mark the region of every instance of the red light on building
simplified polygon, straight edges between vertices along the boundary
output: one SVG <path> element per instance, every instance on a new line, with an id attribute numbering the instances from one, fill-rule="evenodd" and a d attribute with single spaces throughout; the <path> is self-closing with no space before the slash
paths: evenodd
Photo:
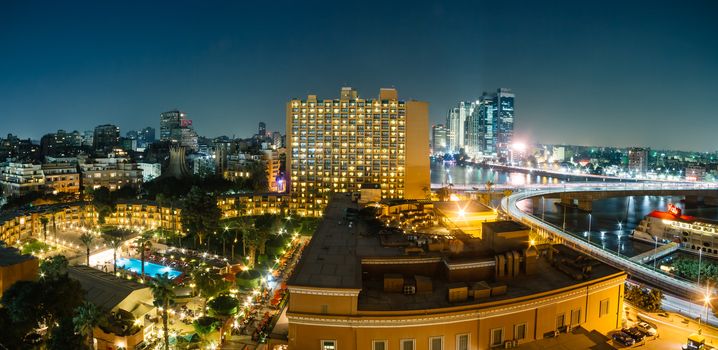
<path id="1" fill-rule="evenodd" d="M 671 203 L 669 203 L 668 206 L 668 212 L 673 215 L 677 217 L 680 217 L 682 213 L 682 210 L 678 207 Z"/>

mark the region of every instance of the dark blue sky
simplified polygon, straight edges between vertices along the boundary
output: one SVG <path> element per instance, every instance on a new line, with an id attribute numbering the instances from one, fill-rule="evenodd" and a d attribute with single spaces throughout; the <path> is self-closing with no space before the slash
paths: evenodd
<path id="1" fill-rule="evenodd" d="M 159 113 L 176 107 L 189 113 L 200 135 L 250 135 L 259 121 L 266 120 L 269 129 L 284 131 L 284 102 L 313 92 L 323 97 L 336 97 L 341 85 L 355 86 L 363 96 L 375 96 L 381 86 L 395 86 L 403 98 L 430 101 L 432 122 L 442 122 L 449 107 L 461 99 L 476 99 L 482 91 L 509 86 L 517 95 L 517 132 L 525 141 L 609 145 L 641 145 L 702 150 L 718 150 L 718 115 L 714 106 L 718 99 L 718 1 L 478 1 L 465 3 L 366 1 L 305 2 L 257 1 L 216 2 L 86 1 L 0 1 L 0 134 L 12 133 L 35 138 L 59 128 L 85 130 L 104 123 L 117 123 L 125 131 L 158 124 Z"/>

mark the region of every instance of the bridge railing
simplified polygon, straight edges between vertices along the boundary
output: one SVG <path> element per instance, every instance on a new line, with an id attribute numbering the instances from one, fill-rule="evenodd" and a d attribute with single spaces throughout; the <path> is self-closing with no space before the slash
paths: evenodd
<path id="1" fill-rule="evenodd" d="M 618 267 L 633 275 L 659 282 L 664 285 L 698 294 L 702 294 L 702 289 L 694 283 L 671 276 L 632 261 L 628 258 L 602 248 L 576 236 L 551 223 L 545 222 L 538 218 L 524 212 L 516 205 L 518 201 L 538 196 L 557 193 L 556 189 L 534 188 L 530 188 L 502 199 L 502 209 L 513 218 L 532 227 L 538 227 L 552 234 L 574 248 L 605 262 Z M 641 189 L 717 189 L 718 186 L 710 184 L 689 184 L 681 183 L 672 185 L 644 183 L 638 184 L 624 184 L 624 186 L 617 186 L 602 183 L 571 187 L 570 191 L 599 191 L 608 189 L 615 190 L 619 187 L 626 191 Z"/>

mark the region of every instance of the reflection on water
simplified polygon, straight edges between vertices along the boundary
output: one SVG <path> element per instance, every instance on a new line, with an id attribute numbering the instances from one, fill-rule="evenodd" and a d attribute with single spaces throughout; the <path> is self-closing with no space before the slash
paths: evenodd
<path id="1" fill-rule="evenodd" d="M 659 196 L 632 196 L 603 199 L 593 202 L 593 210 L 590 214 L 574 208 L 565 208 L 565 226 L 568 231 L 608 250 L 627 256 L 634 256 L 654 248 L 653 244 L 632 239 L 629 234 L 647 214 L 654 210 L 666 210 L 668 203 L 672 203 L 682 208 L 685 214 L 711 219 L 718 219 L 718 207 L 703 207 L 692 209 L 685 209 L 684 204 L 680 202 L 683 197 Z M 556 204 L 558 199 L 539 199 L 526 200 L 521 203 L 523 208 L 537 217 L 543 217 L 545 221 L 561 227 L 564 223 L 564 207 Z"/>
<path id="2" fill-rule="evenodd" d="M 653 244 L 646 242 L 633 240 L 630 236 L 631 232 L 645 216 L 654 210 L 666 210 L 668 203 L 673 203 L 682 208 L 685 214 L 710 219 L 718 220 L 718 207 L 705 207 L 686 209 L 681 201 L 682 197 L 658 196 L 633 196 L 611 198 L 594 201 L 590 221 L 591 228 L 589 233 L 589 214 L 571 207 L 564 211 L 564 207 L 557 205 L 558 199 L 540 199 L 527 200 L 517 203 L 522 209 L 558 226 L 565 224 L 567 230 L 608 250 L 627 256 L 634 256 L 654 248 Z M 563 180 L 554 177 L 539 176 L 515 172 L 507 172 L 477 167 L 464 167 L 452 165 L 445 166 L 440 162 L 433 162 L 431 169 L 431 183 L 436 184 L 449 184 L 482 187 L 488 181 L 498 184 L 509 184 L 520 185 L 542 183 L 559 183 Z M 695 255 L 678 252 L 673 254 L 686 254 L 697 259 Z M 571 178 L 575 181 L 581 178 Z"/>
<path id="3" fill-rule="evenodd" d="M 488 180 L 495 184 L 511 184 L 515 185 L 536 184 L 560 183 L 560 179 L 554 177 L 540 176 L 516 172 L 506 172 L 487 168 L 468 166 L 444 165 L 440 162 L 433 162 L 431 169 L 431 184 L 450 184 L 462 186 L 468 185 L 482 187 Z"/>

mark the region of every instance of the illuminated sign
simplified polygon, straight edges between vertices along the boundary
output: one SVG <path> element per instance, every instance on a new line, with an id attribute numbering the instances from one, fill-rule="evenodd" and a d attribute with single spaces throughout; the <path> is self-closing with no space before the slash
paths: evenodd
<path id="1" fill-rule="evenodd" d="M 668 206 L 668 213 L 669 213 L 677 217 L 680 217 L 682 213 L 681 209 L 678 207 L 671 203 L 669 203 Z"/>

